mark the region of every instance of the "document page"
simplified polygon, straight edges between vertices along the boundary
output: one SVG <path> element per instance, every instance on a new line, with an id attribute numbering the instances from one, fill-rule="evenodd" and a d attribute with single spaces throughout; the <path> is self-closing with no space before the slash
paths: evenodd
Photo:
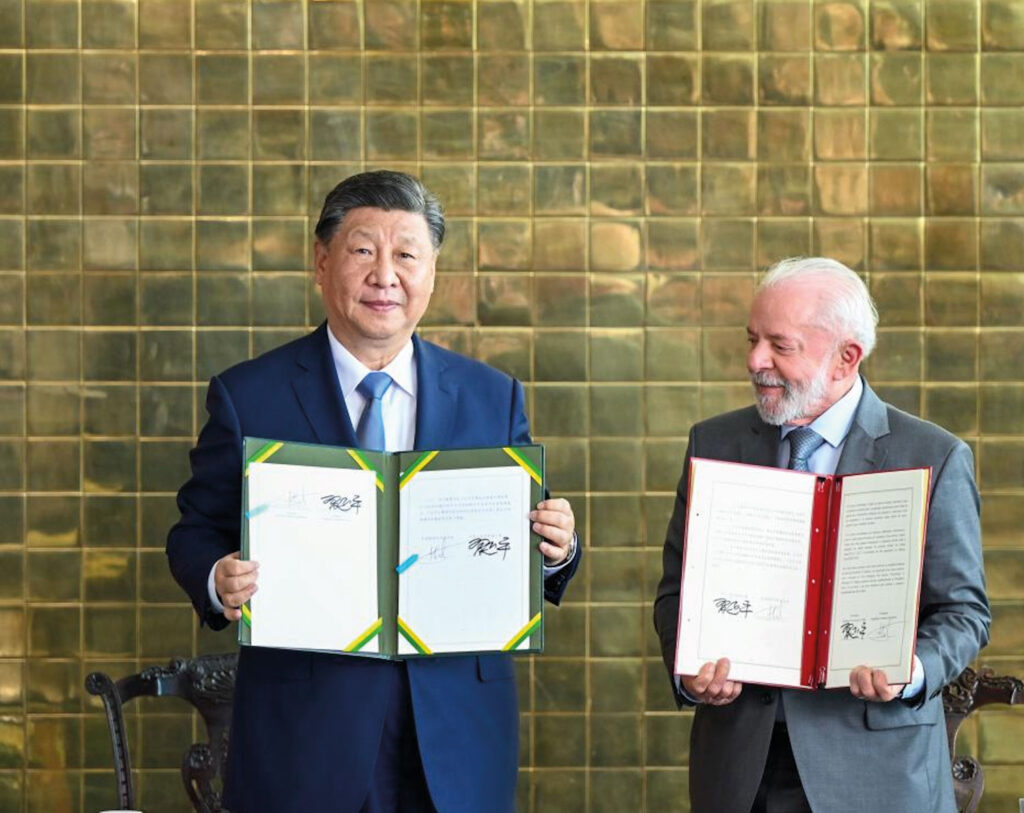
<path id="1" fill-rule="evenodd" d="M 249 556 L 259 562 L 258 590 L 252 598 L 251 644 L 260 646 L 340 651 L 354 641 L 378 618 L 376 485 L 373 473 L 361 470 L 286 464 L 251 463 L 248 478 Z M 379 636 L 362 648 L 363 652 L 379 652 Z"/>
<path id="2" fill-rule="evenodd" d="M 811 526 L 816 476 L 782 469 L 692 459 L 692 465 L 675 671 L 679 674 L 694 675 L 704 663 L 728 656 L 731 662 L 730 678 L 746 682 L 799 686 L 800 677 Z"/>
<path id="3" fill-rule="evenodd" d="M 884 669 L 891 684 L 909 682 L 916 634 L 915 624 L 927 509 L 929 469 L 915 469 L 847 476 L 843 478 L 830 639 L 829 667 L 826 678 L 826 687 L 849 685 L 849 671 L 858 664 Z"/>
<path id="4" fill-rule="evenodd" d="M 413 646 L 403 633 L 399 635 L 399 654 L 500 650 L 530 621 L 530 541 L 528 513 L 530 509 L 530 476 L 519 466 L 419 471 L 403 488 L 400 496 L 399 619 L 424 648 Z"/>

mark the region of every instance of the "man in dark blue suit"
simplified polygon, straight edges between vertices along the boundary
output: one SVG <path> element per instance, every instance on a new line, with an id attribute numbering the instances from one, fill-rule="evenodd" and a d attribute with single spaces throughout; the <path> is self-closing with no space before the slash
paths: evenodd
<path id="1" fill-rule="evenodd" d="M 430 300 L 445 223 L 438 202 L 414 177 L 381 170 L 347 178 L 328 195 L 316 228 L 315 269 L 328 320 L 312 333 L 212 378 L 207 399 L 209 418 L 190 457 L 193 475 L 177 495 L 182 519 L 171 529 L 166 546 L 172 573 L 191 598 L 202 622 L 218 630 L 240 617 L 240 607 L 258 588 L 258 563 L 239 561 L 243 436 L 394 450 L 526 444 L 530 439 L 521 383 L 490 367 L 420 339 L 414 332 Z M 514 810 L 518 752 L 517 698 L 512 657 L 502 654 L 416 659 L 409 663 L 244 646 L 240 653 L 224 802 L 235 813 L 307 811 L 466 811 L 496 813 Z M 557 605 L 580 560 L 571 508 L 565 499 L 546 499 L 530 515 L 545 558 L 545 597 Z"/>

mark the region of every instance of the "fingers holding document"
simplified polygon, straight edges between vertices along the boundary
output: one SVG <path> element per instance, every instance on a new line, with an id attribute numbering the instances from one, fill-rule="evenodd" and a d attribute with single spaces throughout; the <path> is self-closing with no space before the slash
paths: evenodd
<path id="1" fill-rule="evenodd" d="M 224 606 L 224 616 L 229 620 L 236 621 L 241 618 L 241 607 L 257 590 L 258 563 L 254 561 L 241 561 L 237 551 L 218 560 L 214 570 L 214 584 L 217 594 Z"/>
<path id="2" fill-rule="evenodd" d="M 868 701 L 879 702 L 888 702 L 899 696 L 902 689 L 902 685 L 893 686 L 889 684 L 887 676 L 883 670 L 861 665 L 851 670 L 850 677 L 850 686 L 851 692 L 854 696 Z"/>
<path id="3" fill-rule="evenodd" d="M 574 515 L 570 503 L 562 498 L 542 500 L 535 510 L 530 513 L 529 517 L 532 522 L 532 530 L 545 539 L 539 546 L 548 565 L 556 565 L 565 561 L 570 554 L 575 531 Z"/>
<path id="4" fill-rule="evenodd" d="M 740 694 L 742 690 L 742 682 L 728 680 L 728 676 L 731 664 L 727 658 L 722 658 L 715 662 L 706 662 L 695 676 L 682 676 L 680 680 L 683 687 L 692 700 L 711 705 L 726 705 L 734 701 Z"/>

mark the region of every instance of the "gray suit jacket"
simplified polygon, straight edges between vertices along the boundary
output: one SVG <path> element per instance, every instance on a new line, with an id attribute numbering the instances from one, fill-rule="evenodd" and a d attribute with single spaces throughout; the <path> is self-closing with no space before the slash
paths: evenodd
<path id="1" fill-rule="evenodd" d="M 979 499 L 974 479 L 972 454 L 967 445 L 943 429 L 883 403 L 866 384 L 836 474 L 928 466 L 933 467 L 916 652 L 924 667 L 925 688 L 915 701 L 868 702 L 854 698 L 848 690 L 802 691 L 746 685 L 737 700 L 726 706 L 697 706 L 691 737 L 689 788 L 694 813 L 749 813 L 763 771 L 778 702 L 783 702 L 790 739 L 806 795 L 814 810 L 827 812 L 900 811 L 952 813 L 955 809 L 941 699 L 942 687 L 957 676 L 987 642 L 990 614 L 985 591 L 980 541 Z M 664 547 L 662 576 L 653 612 L 664 658 L 671 678 L 675 654 L 689 465 L 691 456 L 769 466 L 776 466 L 780 431 L 762 422 L 753 406 L 700 422 L 691 429 L 685 465 Z"/>

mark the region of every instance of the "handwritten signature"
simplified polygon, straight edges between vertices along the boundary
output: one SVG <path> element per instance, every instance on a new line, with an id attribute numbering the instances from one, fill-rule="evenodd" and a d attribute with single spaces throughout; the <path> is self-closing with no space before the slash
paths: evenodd
<path id="1" fill-rule="evenodd" d="M 358 514 L 362 504 L 362 498 L 358 495 L 349 497 L 338 495 L 326 495 L 321 498 L 321 502 L 327 506 L 329 510 L 346 512 L 353 511 Z"/>
<path id="2" fill-rule="evenodd" d="M 845 640 L 858 640 L 866 637 L 867 629 L 866 620 L 859 623 L 848 621 L 843 621 L 840 627 L 842 638 Z"/>
<path id="3" fill-rule="evenodd" d="M 865 639 L 877 641 L 893 639 L 897 629 L 904 623 L 898 620 L 888 621 L 869 627 L 865 619 L 859 622 L 851 621 L 845 621 L 839 626 L 843 640 L 858 640 Z"/>
<path id="4" fill-rule="evenodd" d="M 472 553 L 473 556 L 494 556 L 500 553 L 504 561 L 510 548 L 509 538 L 506 536 L 499 538 L 477 537 L 469 541 L 468 548 Z"/>
<path id="5" fill-rule="evenodd" d="M 716 598 L 712 602 L 720 614 L 725 614 L 733 616 L 740 616 L 747 617 L 754 611 L 749 600 L 740 601 L 723 598 Z"/>

